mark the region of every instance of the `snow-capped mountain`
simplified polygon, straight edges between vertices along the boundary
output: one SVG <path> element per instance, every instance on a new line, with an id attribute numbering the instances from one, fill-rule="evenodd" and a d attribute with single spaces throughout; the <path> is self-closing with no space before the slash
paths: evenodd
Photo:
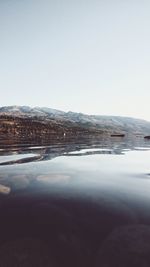
<path id="1" fill-rule="evenodd" d="M 46 122 L 57 125 L 61 125 L 61 127 L 81 127 L 85 129 L 89 129 L 98 131 L 114 133 L 129 133 L 149 135 L 150 133 L 150 122 L 144 120 L 126 117 L 114 116 L 89 115 L 81 113 L 77 113 L 69 111 L 69 112 L 60 111 L 60 110 L 43 107 L 36 107 L 34 108 L 26 106 L 6 106 L 0 108 L 0 116 L 10 116 L 14 118 L 34 119 L 38 120 L 43 123 L 47 123 Z"/>

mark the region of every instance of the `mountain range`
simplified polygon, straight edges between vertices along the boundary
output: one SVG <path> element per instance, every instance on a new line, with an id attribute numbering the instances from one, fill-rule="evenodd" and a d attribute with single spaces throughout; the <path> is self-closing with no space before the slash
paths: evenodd
<path id="1" fill-rule="evenodd" d="M 54 109 L 43 107 L 36 107 L 34 108 L 26 106 L 7 106 L 3 107 L 0 107 L 0 131 L 1 135 L 4 134 L 13 135 L 17 137 L 21 137 L 48 136 L 62 137 L 67 136 L 78 136 L 82 137 L 86 135 L 96 136 L 103 135 L 128 135 L 132 134 L 141 136 L 150 135 L 150 122 L 141 119 L 137 119 L 128 117 L 115 116 L 93 115 L 89 115 L 81 113 L 71 112 L 72 111 L 66 112 Z"/>

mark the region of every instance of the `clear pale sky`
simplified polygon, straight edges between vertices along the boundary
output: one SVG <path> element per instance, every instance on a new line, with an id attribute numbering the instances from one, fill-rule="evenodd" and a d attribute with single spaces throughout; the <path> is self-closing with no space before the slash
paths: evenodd
<path id="1" fill-rule="evenodd" d="M 11 105 L 45 106 L 60 109 L 65 111 L 69 110 L 91 114 L 122 115 L 143 118 L 150 120 L 150 4 L 150 0 L 0 0 L 0 106 Z"/>

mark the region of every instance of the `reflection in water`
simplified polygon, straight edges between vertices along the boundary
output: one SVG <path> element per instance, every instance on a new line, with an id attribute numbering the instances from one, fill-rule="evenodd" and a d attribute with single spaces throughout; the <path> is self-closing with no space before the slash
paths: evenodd
<path id="1" fill-rule="evenodd" d="M 149 211 L 150 197 L 149 163 L 148 159 L 150 155 L 150 143 L 140 138 L 132 139 L 125 139 L 114 138 L 98 140 L 64 140 L 60 143 L 55 141 L 39 145 L 38 142 L 25 142 L 20 145 L 16 143 L 1 142 L 0 149 L 0 228 L 1 232 L 0 243 L 0 267 L 25 266 L 48 267 L 52 266 L 57 267 L 63 266 L 68 267 L 97 267 L 136 266 L 141 267 L 150 265 L 150 259 L 149 255 L 150 249 L 150 215 Z"/>
<path id="2" fill-rule="evenodd" d="M 125 139 L 115 138 L 109 139 L 95 140 L 87 140 L 83 142 L 79 140 L 74 143 L 74 140 L 64 140 L 60 143 L 59 141 L 58 144 L 55 140 L 51 140 L 51 144 L 46 144 L 42 146 L 38 146 L 33 144 L 27 144 L 18 145 L 20 144 L 2 145 L 0 147 L 0 156 L 5 156 L 12 155 L 14 156 L 23 154 L 23 156 L 18 159 L 3 161 L 2 157 L 1 160 L 0 165 L 8 165 L 38 161 L 50 160 L 56 157 L 63 156 L 81 156 L 99 154 L 118 154 L 120 155 L 124 153 L 129 150 L 145 150 L 149 146 L 150 148 L 150 142 L 145 141 L 143 138 Z"/>

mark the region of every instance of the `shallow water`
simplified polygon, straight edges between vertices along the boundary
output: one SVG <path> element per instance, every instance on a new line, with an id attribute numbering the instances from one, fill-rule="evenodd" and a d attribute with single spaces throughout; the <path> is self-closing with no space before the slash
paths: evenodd
<path id="1" fill-rule="evenodd" d="M 144 244 L 149 232 L 150 218 L 150 142 L 139 138 L 129 139 L 117 138 L 97 140 L 64 140 L 60 142 L 52 140 L 47 143 L 38 144 L 38 142 L 17 144 L 12 142 L 0 142 L 0 228 L 1 232 L 0 239 L 0 255 L 1 259 L 0 266 L 97 266 L 145 266 L 150 266 L 149 257 L 131 250 L 133 257 L 129 257 L 129 261 L 124 265 L 124 256 L 127 259 L 127 255 L 123 256 L 118 263 L 118 257 L 108 262 L 107 258 L 111 257 L 116 239 L 110 249 L 107 245 L 107 241 L 114 230 L 120 232 L 121 227 L 127 227 L 123 231 L 127 237 L 126 230 L 132 225 L 135 239 L 142 230 L 141 244 Z M 124 244 L 122 239 L 119 247 Z M 140 257 L 145 258 L 142 262 Z M 8 259 L 6 253 L 10 254 Z"/>

